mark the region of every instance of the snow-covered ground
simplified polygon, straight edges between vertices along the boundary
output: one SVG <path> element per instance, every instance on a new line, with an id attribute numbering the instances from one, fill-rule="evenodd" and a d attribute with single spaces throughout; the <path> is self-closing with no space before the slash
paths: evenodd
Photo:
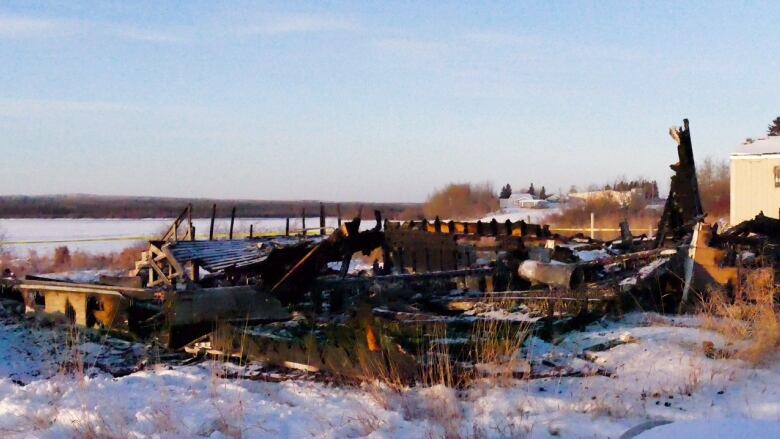
<path id="1" fill-rule="evenodd" d="M 545 217 L 552 214 L 556 214 L 561 212 L 560 206 L 556 204 L 551 204 L 550 207 L 544 208 L 509 208 L 489 214 L 481 219 L 484 222 L 490 221 L 495 218 L 499 222 L 505 222 L 507 219 L 513 222 L 522 220 L 530 223 L 539 224 L 544 222 Z"/>
<path id="2" fill-rule="evenodd" d="M 780 437 L 780 365 L 777 358 L 757 367 L 735 360 L 707 358 L 701 347 L 704 340 L 723 346 L 725 341 L 715 333 L 700 329 L 696 317 L 669 318 L 651 314 L 631 314 L 619 322 L 603 321 L 590 326 L 586 331 L 569 333 L 554 345 L 534 338 L 528 344 L 533 367 L 569 372 L 569 377 L 556 376 L 504 383 L 488 380 L 458 391 L 441 386 L 394 391 L 368 384 L 361 387 L 339 386 L 302 379 L 274 382 L 242 378 L 221 379 L 226 367 L 232 372 L 244 370 L 236 366 L 210 363 L 186 366 L 160 365 L 116 378 L 94 367 L 82 375 L 58 371 L 55 329 L 33 334 L 25 333 L 26 324 L 4 318 L 0 323 L 0 433 L 4 437 L 158 437 L 162 438 L 207 437 L 217 438 L 344 437 L 405 438 L 428 437 L 517 437 L 618 438 L 630 428 L 656 419 L 673 423 L 642 432 L 639 438 L 672 437 Z M 592 347 L 617 340 L 624 343 L 602 351 Z M 93 342 L 82 350 L 93 355 L 101 349 Z"/>
<path id="3" fill-rule="evenodd" d="M 77 250 L 99 253 L 115 252 L 146 241 L 146 237 L 162 235 L 172 223 L 174 219 L 0 219 L 0 241 L 12 242 L 3 247 L 23 257 L 30 250 L 35 250 L 41 253 L 48 253 L 58 246 L 67 245 L 72 251 Z M 286 218 L 236 218 L 234 226 L 234 233 L 248 233 L 251 223 L 255 234 L 284 231 Z M 208 237 L 210 219 L 193 219 L 197 236 Z M 228 233 L 230 218 L 218 218 L 215 222 L 215 233 Z M 319 217 L 311 217 L 305 222 L 308 228 L 319 227 Z M 301 228 L 301 218 L 291 218 L 291 229 L 296 230 Z M 326 218 L 326 227 L 333 227 L 337 225 L 337 218 Z M 51 241 L 87 240 L 79 242 L 51 242 Z M 374 221 L 366 221 L 366 226 L 373 226 Z M 50 241 L 37 243 L 35 241 Z"/>

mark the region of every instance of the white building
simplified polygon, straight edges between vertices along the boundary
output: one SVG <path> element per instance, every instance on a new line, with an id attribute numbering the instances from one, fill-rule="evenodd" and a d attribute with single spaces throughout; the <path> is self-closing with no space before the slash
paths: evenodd
<path id="1" fill-rule="evenodd" d="M 514 208 L 537 208 L 541 209 L 549 206 L 546 200 L 535 199 L 531 194 L 514 192 L 507 199 L 499 199 L 499 207 L 503 210 Z"/>
<path id="2" fill-rule="evenodd" d="M 635 188 L 628 191 L 604 190 L 585 192 L 581 192 L 569 193 L 568 196 L 571 199 L 578 199 L 583 201 L 607 199 L 622 204 L 628 204 L 634 196 L 643 196 L 642 190 L 638 188 Z"/>
<path id="3" fill-rule="evenodd" d="M 744 143 L 730 156 L 730 223 L 734 225 L 754 217 L 761 211 L 768 217 L 779 218 L 780 202 L 780 136 L 771 136 L 753 141 Z"/>

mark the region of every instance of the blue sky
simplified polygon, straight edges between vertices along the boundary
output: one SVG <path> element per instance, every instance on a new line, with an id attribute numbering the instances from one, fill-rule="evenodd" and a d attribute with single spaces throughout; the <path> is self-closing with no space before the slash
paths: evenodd
<path id="1" fill-rule="evenodd" d="M 3 1 L 0 5 L 0 144 L 4 159 L 0 177 L 1 194 L 81 193 L 270 199 L 417 201 L 448 182 L 489 181 L 497 185 L 545 185 L 548 191 L 608 182 L 621 175 L 657 178 L 667 188 L 668 164 L 676 161 L 674 145 L 666 133 L 669 126 L 690 118 L 696 157 L 726 158 L 743 138 L 764 135 L 769 122 L 780 114 L 780 5 L 775 2 L 516 2 L 481 4 L 474 2 L 63 2 Z"/>

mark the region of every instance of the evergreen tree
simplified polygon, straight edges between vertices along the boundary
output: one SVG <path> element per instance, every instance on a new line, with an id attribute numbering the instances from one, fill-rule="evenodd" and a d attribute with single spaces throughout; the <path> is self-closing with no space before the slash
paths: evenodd
<path id="1" fill-rule="evenodd" d="M 507 199 L 511 197 L 512 191 L 511 185 L 507 183 L 505 186 L 503 186 L 500 192 L 499 198 L 503 199 Z"/>
<path id="2" fill-rule="evenodd" d="M 528 188 L 528 193 L 533 196 L 535 195 L 535 191 L 533 183 L 531 183 L 529 189 Z"/>
<path id="3" fill-rule="evenodd" d="M 545 187 L 543 185 L 539 193 L 539 199 L 543 200 L 546 199 L 547 196 Z"/>
<path id="4" fill-rule="evenodd" d="M 771 136 L 780 136 L 780 117 L 778 117 L 769 125 L 768 130 L 768 135 Z"/>

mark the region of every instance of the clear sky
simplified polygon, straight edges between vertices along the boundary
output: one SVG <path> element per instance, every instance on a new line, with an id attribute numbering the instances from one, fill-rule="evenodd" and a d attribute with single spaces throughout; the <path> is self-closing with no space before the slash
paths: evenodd
<path id="1" fill-rule="evenodd" d="M 667 128 L 689 117 L 696 156 L 725 158 L 743 138 L 764 135 L 769 122 L 780 114 L 780 2 L 489 2 L 278 2 L 148 1 L 5 1 L 0 4 L 0 194 L 80 193 L 269 199 L 420 201 L 435 188 L 453 181 L 491 181 L 497 186 L 545 185 L 549 192 L 613 180 L 618 175 L 656 177 L 667 188 L 668 165 L 677 159 Z"/>

